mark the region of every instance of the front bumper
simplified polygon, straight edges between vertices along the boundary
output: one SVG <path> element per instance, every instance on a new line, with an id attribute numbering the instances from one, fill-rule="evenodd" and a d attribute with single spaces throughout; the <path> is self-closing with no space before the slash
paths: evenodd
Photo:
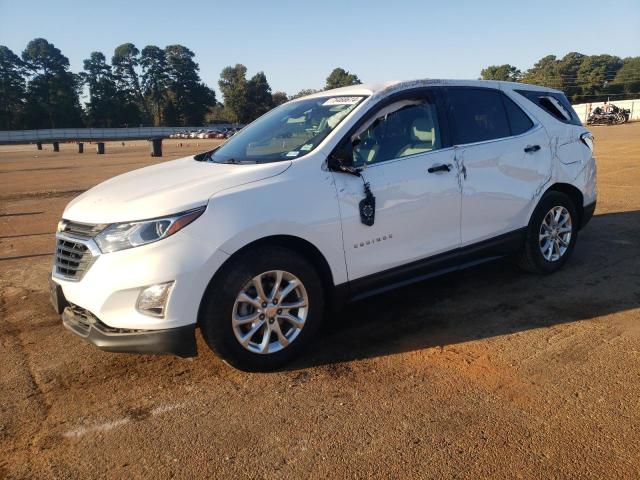
<path id="1" fill-rule="evenodd" d="M 63 325 L 69 330 L 102 350 L 112 352 L 174 354 L 183 357 L 192 357 L 197 355 L 197 349 L 195 335 L 195 324 L 173 328 L 157 330 L 132 330 L 108 327 L 89 311 L 67 302 L 60 286 L 54 282 L 50 282 L 52 303 L 57 312 L 62 314 Z"/>
<path id="2" fill-rule="evenodd" d="M 79 281 L 73 281 L 60 277 L 53 266 L 53 282 L 61 286 L 67 301 L 88 311 L 109 327 L 130 330 L 163 330 L 176 328 L 197 323 L 200 303 L 212 276 L 228 258 L 227 254 L 198 238 L 191 237 L 185 229 L 159 242 L 125 250 L 96 256 L 90 266 Z M 147 287 L 168 282 L 175 282 L 166 302 L 164 316 L 158 317 L 143 314 L 136 307 L 139 295 Z"/>

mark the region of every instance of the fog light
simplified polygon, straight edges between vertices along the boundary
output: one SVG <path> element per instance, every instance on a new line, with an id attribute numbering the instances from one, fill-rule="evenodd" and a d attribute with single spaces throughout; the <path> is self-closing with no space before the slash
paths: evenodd
<path id="1" fill-rule="evenodd" d="M 146 288 L 139 294 L 136 304 L 136 309 L 142 314 L 155 317 L 164 318 L 166 305 L 168 298 L 173 286 L 174 282 L 172 281 L 166 283 L 153 285 Z"/>

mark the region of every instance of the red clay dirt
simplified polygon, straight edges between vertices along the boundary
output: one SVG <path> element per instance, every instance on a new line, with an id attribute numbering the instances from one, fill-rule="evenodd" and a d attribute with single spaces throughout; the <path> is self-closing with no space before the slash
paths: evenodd
<path id="1" fill-rule="evenodd" d="M 106 145 L 106 154 L 98 157 L 87 144 L 82 156 L 73 145 L 61 145 L 61 152 L 37 151 L 35 146 L 0 146 L 0 478 L 224 478 L 244 476 L 255 478 L 607 478 L 640 478 L 640 145 L 640 124 L 595 128 L 599 174 L 599 197 L 596 215 L 580 236 L 575 254 L 562 272 L 544 277 L 522 273 L 504 261 L 424 282 L 352 305 L 326 322 L 319 338 L 305 356 L 283 372 L 253 375 L 234 370 L 215 357 L 199 338 L 200 356 L 190 361 L 172 357 L 103 353 L 65 330 L 47 300 L 47 283 L 56 224 L 66 203 L 82 191 L 115 174 L 209 148 L 210 141 L 165 141 L 163 159 L 150 158 L 147 142 Z"/>

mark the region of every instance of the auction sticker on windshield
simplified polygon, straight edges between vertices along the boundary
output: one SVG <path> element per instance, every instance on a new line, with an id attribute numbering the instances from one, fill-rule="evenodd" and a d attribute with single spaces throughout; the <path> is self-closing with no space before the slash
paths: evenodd
<path id="1" fill-rule="evenodd" d="M 352 105 L 358 103 L 362 97 L 352 96 L 348 96 L 344 97 L 334 97 L 329 99 L 322 104 L 323 106 L 340 105 Z"/>

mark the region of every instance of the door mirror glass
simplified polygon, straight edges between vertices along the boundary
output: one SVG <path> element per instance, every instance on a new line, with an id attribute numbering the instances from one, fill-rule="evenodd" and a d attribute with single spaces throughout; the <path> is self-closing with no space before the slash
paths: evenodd
<path id="1" fill-rule="evenodd" d="M 330 169 L 335 170 L 342 170 L 345 168 L 351 168 L 354 166 L 353 157 L 353 147 L 347 142 L 345 142 L 332 152 L 328 159 L 328 165 Z"/>

